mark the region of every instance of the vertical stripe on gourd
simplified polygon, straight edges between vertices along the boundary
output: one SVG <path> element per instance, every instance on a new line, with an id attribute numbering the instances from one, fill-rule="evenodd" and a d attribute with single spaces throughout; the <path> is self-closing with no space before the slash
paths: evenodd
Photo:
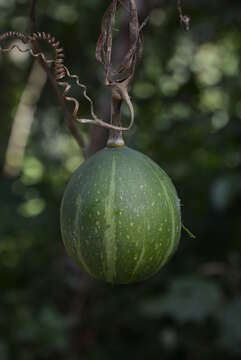
<path id="1" fill-rule="evenodd" d="M 165 255 L 160 264 L 161 267 L 163 263 L 164 264 L 171 254 L 174 247 L 175 237 L 175 223 L 174 212 L 172 204 L 170 201 L 169 195 L 164 185 L 159 176 L 156 172 L 156 170 L 150 163 L 146 161 L 149 167 L 150 166 L 152 168 L 152 172 L 159 182 L 163 192 L 165 196 L 166 201 L 168 205 L 170 213 L 171 225 L 171 236 L 168 242 L 168 249 Z M 166 219 L 163 220 L 166 221 Z"/>
<path id="2" fill-rule="evenodd" d="M 107 281 L 111 282 L 115 279 L 116 275 L 116 258 L 117 254 L 116 233 L 116 227 L 115 218 L 113 212 L 115 199 L 116 163 L 115 158 L 113 155 L 111 170 L 110 182 L 109 187 L 109 193 L 107 196 L 105 204 L 105 213 L 106 229 L 104 233 L 104 243 L 106 255 L 106 267 L 105 272 Z"/>

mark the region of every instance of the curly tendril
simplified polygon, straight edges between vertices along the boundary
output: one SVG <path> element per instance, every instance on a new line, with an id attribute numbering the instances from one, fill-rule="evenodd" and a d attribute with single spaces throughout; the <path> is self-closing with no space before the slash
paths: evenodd
<path id="1" fill-rule="evenodd" d="M 134 122 L 134 111 L 129 96 L 125 96 L 125 100 L 130 110 L 131 116 L 130 126 L 126 127 L 116 126 L 108 123 L 102 120 L 95 114 L 93 102 L 87 93 L 87 87 L 80 82 L 79 76 L 71 73 L 64 63 L 64 49 L 60 46 L 60 42 L 55 39 L 51 34 L 43 32 L 37 32 L 30 35 L 26 35 L 23 33 L 14 31 L 10 31 L 0 35 L 0 53 L 9 53 L 15 49 L 22 53 L 28 52 L 35 58 L 41 57 L 44 62 L 49 65 L 53 65 L 55 79 L 58 85 L 64 88 L 63 92 L 63 96 L 65 100 L 74 104 L 73 117 L 78 122 L 85 124 L 91 124 L 109 129 L 121 131 L 126 131 L 130 129 Z M 35 52 L 32 47 L 30 48 L 22 49 L 18 44 L 14 44 L 6 48 L 1 47 L 2 42 L 12 38 L 20 40 L 23 44 L 30 45 L 37 41 L 45 41 L 54 49 L 54 59 L 50 60 L 41 52 Z M 72 87 L 67 80 L 67 78 L 75 80 L 76 85 L 82 88 L 84 98 L 89 102 L 92 119 L 85 119 L 78 117 L 78 114 L 80 105 L 77 99 L 68 95 Z M 120 85 L 120 94 L 122 94 L 122 90 Z"/>

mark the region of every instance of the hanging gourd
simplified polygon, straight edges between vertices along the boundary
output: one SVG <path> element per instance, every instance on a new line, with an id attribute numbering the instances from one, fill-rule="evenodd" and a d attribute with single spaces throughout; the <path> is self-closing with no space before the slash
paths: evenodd
<path id="1" fill-rule="evenodd" d="M 145 155 L 126 146 L 123 139 L 123 132 L 129 130 L 134 122 L 134 111 L 129 95 L 129 90 L 134 74 L 137 60 L 142 48 L 142 32 L 145 22 L 140 26 L 136 7 L 135 0 L 129 0 L 128 12 L 130 17 L 129 28 L 130 47 L 120 66 L 114 70 L 111 62 L 112 56 L 112 37 L 117 7 L 123 3 L 118 0 L 113 0 L 103 17 L 102 30 L 97 45 L 97 60 L 103 64 L 106 72 L 106 84 L 111 90 L 112 99 L 111 114 L 111 122 L 107 123 L 96 116 L 93 107 L 93 103 L 87 94 L 87 89 L 79 80 L 78 76 L 72 75 L 64 63 L 64 57 L 63 50 L 53 36 L 42 32 L 26 35 L 16 32 L 7 32 L 0 36 L 0 42 L 12 37 L 17 38 L 26 44 L 34 44 L 40 40 L 47 41 L 55 51 L 55 60 L 48 60 L 41 51 L 37 51 L 36 47 L 22 50 L 18 45 L 0 49 L 3 52 L 8 52 L 15 48 L 22 52 L 28 51 L 35 57 L 48 64 L 54 64 L 54 73 L 57 84 L 64 88 L 63 96 L 65 100 L 74 103 L 73 119 L 81 123 L 89 123 L 109 129 L 109 137 L 105 148 L 97 153 L 87 160 L 75 171 L 68 184 L 62 200 L 60 221 L 63 240 L 66 250 L 79 266 L 93 277 L 111 283 L 126 284 L 143 280 L 148 278 L 159 271 L 173 255 L 179 244 L 181 229 L 181 218 L 180 201 L 173 183 L 166 173 L 155 163 Z M 84 119 L 78 118 L 79 102 L 68 94 L 71 87 L 66 78 L 73 78 L 82 89 L 85 97 L 90 103 L 92 119 Z M 130 109 L 131 118 L 130 125 L 126 127 L 121 126 L 121 105 L 124 100 Z M 182 15 L 179 1 L 180 21 L 187 25 L 190 19 Z"/>
<path id="2" fill-rule="evenodd" d="M 120 147 L 107 147 L 93 156 L 77 169 L 69 182 L 63 198 L 61 210 L 61 227 L 64 244 L 68 252 L 83 269 L 87 271 L 91 276 L 112 283 L 130 283 L 146 279 L 160 270 L 175 252 L 179 242 L 181 227 L 180 203 L 175 188 L 167 174 L 147 156 L 125 146 Z"/>
<path id="3" fill-rule="evenodd" d="M 146 156 L 125 146 L 122 136 L 122 131 L 129 128 L 120 128 L 120 109 L 122 100 L 126 101 L 130 109 L 132 119 L 129 129 L 134 121 L 132 105 L 128 93 L 128 88 L 133 77 L 136 61 L 141 45 L 141 36 L 137 13 L 134 1 L 130 1 L 130 37 L 132 41 L 130 49 L 121 66 L 111 79 L 111 57 L 112 37 L 117 1 L 114 1 L 108 9 L 103 20 L 102 31 L 97 46 L 97 59 L 104 64 L 106 71 L 106 84 L 112 88 L 112 126 L 106 148 L 98 152 L 77 169 L 70 181 L 64 195 L 61 208 L 61 229 L 64 243 L 68 252 L 82 268 L 94 277 L 112 283 L 129 283 L 143 280 L 158 272 L 172 256 L 177 248 L 179 242 L 181 230 L 181 218 L 180 203 L 174 186 L 170 178 L 159 166 Z M 112 30 L 107 31 L 110 25 Z"/>

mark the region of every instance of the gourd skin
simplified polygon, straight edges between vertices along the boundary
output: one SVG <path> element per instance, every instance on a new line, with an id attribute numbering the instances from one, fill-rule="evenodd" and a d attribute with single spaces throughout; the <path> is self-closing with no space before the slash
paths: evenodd
<path id="1" fill-rule="evenodd" d="M 167 174 L 155 163 L 146 156 L 127 147 L 105 148 L 97 153 L 79 167 L 73 175 L 66 189 L 61 206 L 61 230 L 64 244 L 68 252 L 82 268 L 92 276 L 110 283 L 128 284 L 146 279 L 158 272 L 174 253 L 179 243 L 181 228 L 181 218 L 180 203 L 175 188 Z"/>

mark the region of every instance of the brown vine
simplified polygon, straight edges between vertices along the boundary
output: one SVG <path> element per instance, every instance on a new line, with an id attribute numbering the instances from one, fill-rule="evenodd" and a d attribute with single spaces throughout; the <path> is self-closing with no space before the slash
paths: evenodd
<path id="1" fill-rule="evenodd" d="M 55 55 L 54 59 L 52 60 L 47 59 L 45 55 L 41 52 L 36 52 L 31 48 L 22 49 L 19 45 L 15 44 L 7 48 L 1 48 L 0 50 L 2 53 L 6 53 L 10 52 L 15 48 L 22 53 L 29 52 L 32 56 L 36 58 L 40 57 L 47 64 L 54 64 L 54 73 L 57 84 L 64 88 L 63 94 L 64 100 L 74 103 L 73 117 L 77 121 L 83 123 L 90 123 L 95 125 L 104 127 L 109 129 L 118 130 L 129 130 L 130 126 L 128 128 L 120 127 L 109 124 L 102 120 L 97 117 L 94 110 L 93 102 L 87 94 L 87 88 L 84 84 L 80 83 L 79 77 L 76 75 L 72 75 L 68 69 L 64 64 L 64 52 L 62 47 L 60 47 L 60 43 L 53 37 L 51 35 L 44 32 L 38 32 L 31 35 L 26 35 L 22 33 L 18 32 L 11 31 L 7 32 L 0 36 L 0 43 L 5 40 L 12 38 L 16 38 L 20 40 L 25 44 L 30 44 L 38 40 L 43 40 L 47 42 L 54 49 Z M 79 105 L 79 101 L 73 97 L 67 95 L 72 87 L 68 81 L 61 81 L 66 77 L 75 79 L 77 85 L 83 89 L 83 94 L 86 99 L 90 103 L 92 119 L 88 119 L 78 118 Z M 128 97 L 125 101 L 129 102 Z"/>
<path id="2" fill-rule="evenodd" d="M 64 63 L 64 50 L 53 36 L 44 32 L 34 32 L 30 35 L 26 35 L 20 32 L 12 31 L 6 32 L 0 36 L 0 44 L 8 39 L 13 38 L 20 40 L 24 44 L 29 44 L 30 48 L 22 49 L 19 45 L 14 44 L 9 47 L 5 48 L 0 47 L 0 52 L 5 53 L 10 52 L 16 48 L 22 53 L 29 52 L 32 56 L 41 60 L 45 64 L 54 66 L 54 77 L 57 84 L 63 88 L 63 100 L 73 103 L 74 107 L 73 114 L 73 119 L 81 123 L 87 123 L 103 127 L 111 130 L 115 139 L 117 133 L 121 136 L 122 131 L 127 131 L 134 125 L 134 109 L 129 94 L 130 87 L 135 73 L 137 61 L 142 52 L 143 43 L 142 38 L 142 30 L 147 22 L 147 18 L 140 26 L 139 22 L 137 9 L 135 0 L 127 0 L 128 5 L 120 0 L 113 0 L 107 9 L 103 17 L 101 31 L 97 44 L 96 51 L 96 57 L 99 62 L 104 65 L 106 76 L 105 81 L 105 85 L 111 88 L 112 100 L 112 114 L 111 123 L 107 123 L 101 119 L 95 114 L 93 102 L 87 93 L 87 87 L 81 83 L 79 77 L 71 73 Z M 118 10 L 121 6 L 128 10 L 129 18 L 129 48 L 120 65 L 115 69 L 113 68 L 112 61 L 113 33 L 116 15 Z M 77 99 L 69 95 L 72 86 L 67 79 L 74 79 L 77 86 L 82 88 L 84 97 L 90 104 L 91 119 L 81 118 L 78 115 L 80 105 Z M 54 59 L 52 60 L 46 58 L 36 45 L 37 41 L 45 41 L 54 49 Z M 120 113 L 121 105 L 123 101 L 127 104 L 131 117 L 129 125 L 126 127 L 121 126 Z M 190 18 L 183 14 L 181 0 L 177 0 L 177 4 L 179 13 L 180 20 L 187 30 L 189 29 Z M 30 16 L 33 23 L 35 20 L 34 11 L 35 5 L 35 1 L 33 1 Z"/>

